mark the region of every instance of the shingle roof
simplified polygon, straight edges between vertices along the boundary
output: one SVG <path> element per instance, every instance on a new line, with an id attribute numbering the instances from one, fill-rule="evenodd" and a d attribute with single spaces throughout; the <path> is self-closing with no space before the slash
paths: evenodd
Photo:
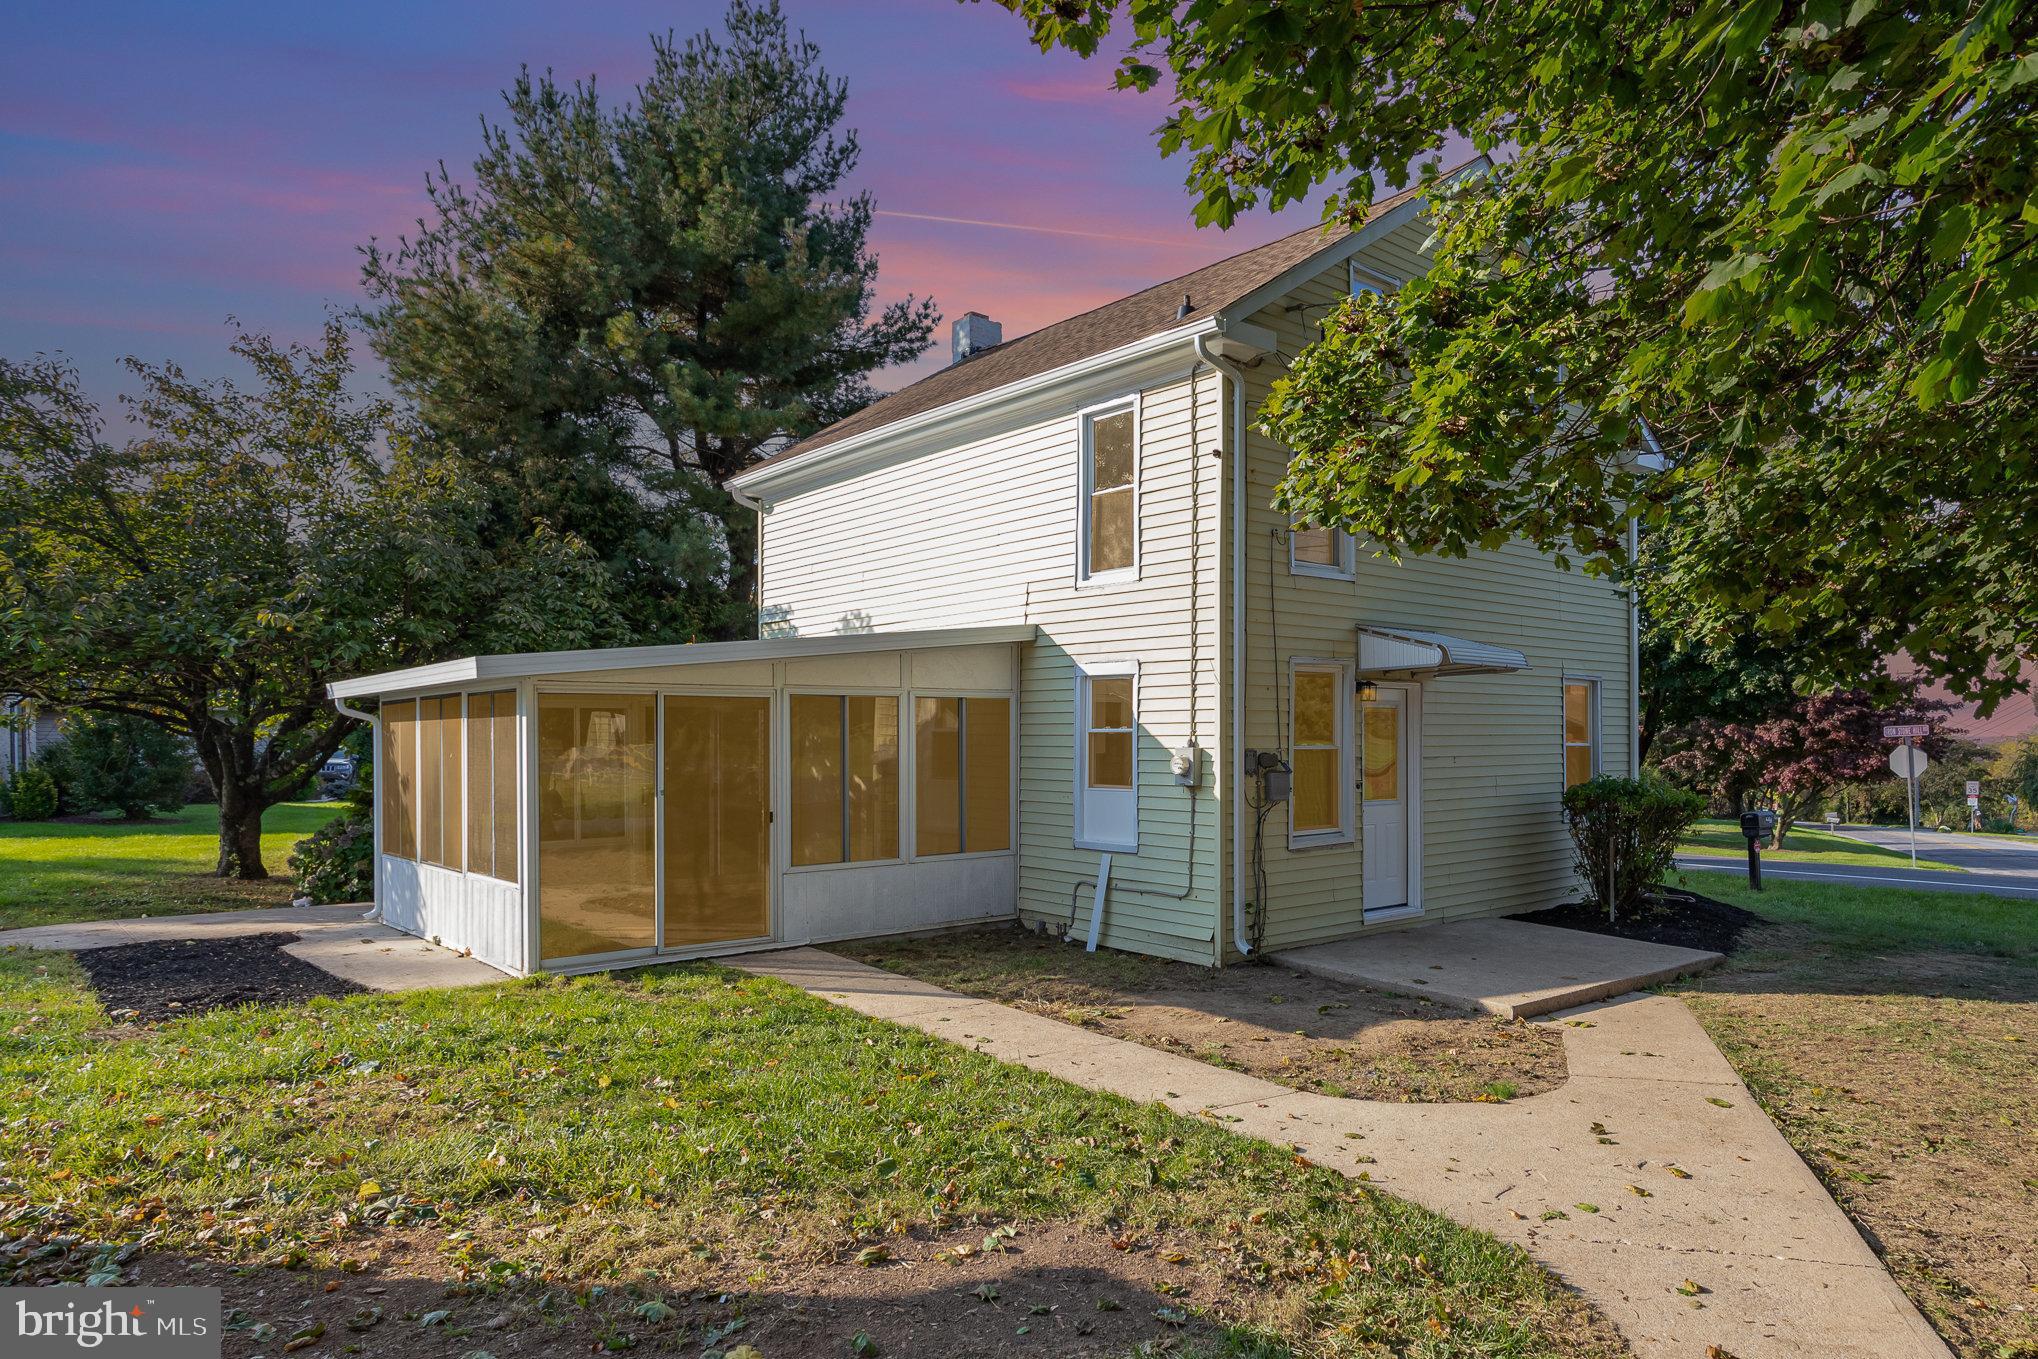
<path id="1" fill-rule="evenodd" d="M 1349 227 L 1318 224 L 1002 343 L 912 383 L 755 465 L 764 468 L 936 408 L 1082 360 L 1217 312 L 1351 233 Z M 1369 221 L 1401 205 L 1420 191 L 1415 187 L 1373 203 Z M 1186 293 L 1192 303 L 1186 317 L 1177 312 Z"/>

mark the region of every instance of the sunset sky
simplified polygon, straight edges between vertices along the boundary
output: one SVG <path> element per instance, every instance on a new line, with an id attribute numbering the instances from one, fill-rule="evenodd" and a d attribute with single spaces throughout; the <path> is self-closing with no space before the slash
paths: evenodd
<path id="1" fill-rule="evenodd" d="M 15 11 L 0 59 L 0 355 L 63 351 L 102 400 L 122 389 L 118 358 L 176 359 L 195 375 L 229 373 L 227 317 L 292 338 L 311 335 L 328 307 L 359 302 L 357 245 L 402 234 L 423 208 L 422 178 L 439 159 L 462 171 L 520 62 L 570 78 L 594 74 L 611 97 L 624 97 L 648 70 L 650 32 L 694 33 L 719 19 L 722 0 L 364 4 L 157 3 L 30 4 Z M 789 17 L 819 43 L 829 69 L 850 82 L 849 124 L 860 131 L 864 154 L 855 186 L 875 193 L 882 297 L 933 296 L 947 316 L 980 309 L 1002 322 L 1009 337 L 1312 222 L 1313 208 L 1254 218 L 1226 233 L 1192 228 L 1180 162 L 1162 162 L 1150 137 L 1164 102 L 1110 90 L 1110 65 L 1039 53 L 1016 18 L 994 5 L 938 0 L 786 0 Z M 891 388 L 937 364 L 933 355 L 878 381 Z"/>

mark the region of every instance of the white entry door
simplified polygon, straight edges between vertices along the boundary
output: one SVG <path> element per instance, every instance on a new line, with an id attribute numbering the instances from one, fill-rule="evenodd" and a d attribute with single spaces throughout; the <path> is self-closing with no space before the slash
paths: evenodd
<path id="1" fill-rule="evenodd" d="M 1358 701 L 1359 759 L 1358 775 L 1363 857 L 1362 907 L 1367 916 L 1408 907 L 1411 903 L 1410 846 L 1416 791 L 1413 786 L 1407 689 L 1398 686 L 1378 685 L 1374 699 Z"/>

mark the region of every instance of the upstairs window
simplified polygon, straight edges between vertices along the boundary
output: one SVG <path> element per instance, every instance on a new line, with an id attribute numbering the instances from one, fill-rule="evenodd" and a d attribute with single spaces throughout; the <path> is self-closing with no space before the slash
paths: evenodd
<path id="1" fill-rule="evenodd" d="M 797 866 L 879 861 L 900 858 L 900 787 L 899 700 L 893 696 L 795 694 L 791 698 L 791 862 Z"/>
<path id="2" fill-rule="evenodd" d="M 1137 413 L 1130 405 L 1082 416 L 1082 512 L 1079 573 L 1084 580 L 1134 571 L 1137 558 Z"/>
<path id="3" fill-rule="evenodd" d="M 1563 684 L 1562 741 L 1565 789 L 1587 781 L 1600 772 L 1600 730 L 1598 685 L 1596 681 L 1566 679 Z"/>
<path id="4" fill-rule="evenodd" d="M 1340 530 L 1308 527 L 1294 527 L 1289 533 L 1292 574 L 1349 579 L 1353 577 L 1351 538 Z"/>

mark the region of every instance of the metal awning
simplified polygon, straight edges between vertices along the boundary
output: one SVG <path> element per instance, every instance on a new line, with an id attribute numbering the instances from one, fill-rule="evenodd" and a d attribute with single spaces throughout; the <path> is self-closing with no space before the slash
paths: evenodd
<path id="1" fill-rule="evenodd" d="M 1358 672 L 1364 676 L 1419 672 L 1440 677 L 1520 672 L 1530 669 L 1521 651 L 1438 633 L 1390 625 L 1360 624 L 1358 628 Z"/>

